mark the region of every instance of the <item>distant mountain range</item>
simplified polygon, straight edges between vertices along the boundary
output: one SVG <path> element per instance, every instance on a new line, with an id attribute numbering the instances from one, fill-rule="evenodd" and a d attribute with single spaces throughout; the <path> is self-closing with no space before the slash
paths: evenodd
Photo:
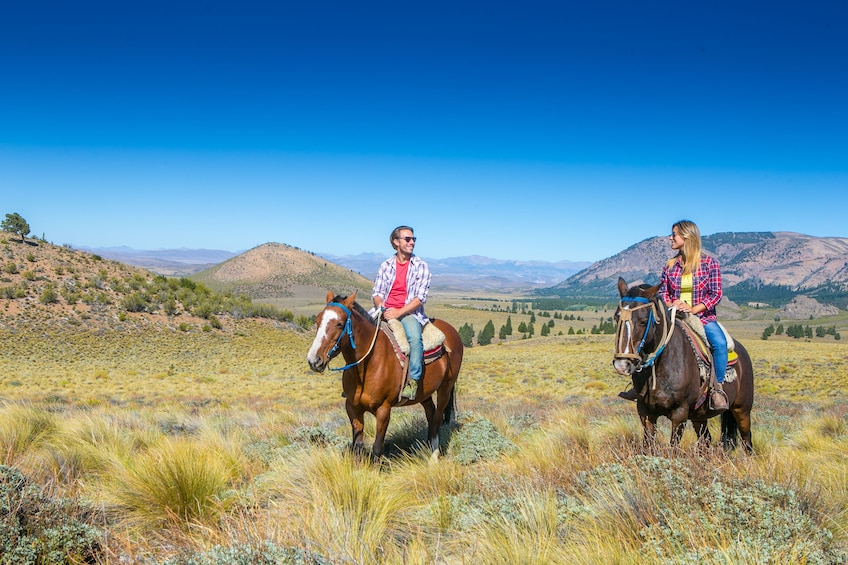
<path id="1" fill-rule="evenodd" d="M 238 254 L 229 251 L 209 249 L 190 249 L 184 248 L 174 249 L 140 250 L 124 246 L 95 248 L 80 247 L 81 250 L 109 259 L 136 266 L 145 268 L 158 274 L 170 276 L 187 276 L 208 269 Z"/>
<path id="2" fill-rule="evenodd" d="M 591 265 L 591 262 L 582 262 L 562 261 L 558 262 L 503 260 L 474 255 L 470 256 L 436 259 L 423 257 L 429 264 L 432 275 L 432 287 L 440 289 L 461 290 L 529 290 L 551 287 Z M 326 259 L 357 272 L 369 279 L 373 280 L 381 263 L 388 257 L 384 254 L 374 253 L 363 253 L 358 255 L 346 256 L 322 255 Z"/>
<path id="3" fill-rule="evenodd" d="M 782 307 L 800 296 L 845 309 L 848 305 L 848 238 L 811 236 L 790 232 L 724 232 L 703 237 L 704 250 L 720 260 L 726 297 L 737 304 L 756 303 Z M 647 239 L 596 263 L 563 261 L 555 263 L 540 261 L 501 260 L 477 256 L 427 260 L 433 273 L 433 288 L 467 291 L 523 291 L 537 295 L 591 303 L 607 303 L 617 299 L 616 281 L 622 276 L 629 284 L 657 282 L 663 265 L 673 254 L 665 236 Z M 259 287 L 254 282 L 240 283 L 237 275 L 229 274 L 227 286 L 253 290 L 250 295 L 266 297 L 298 285 L 323 285 L 322 277 L 329 277 L 343 286 L 366 288 L 386 255 L 375 252 L 349 256 L 318 255 L 282 244 L 266 244 L 241 254 L 217 250 L 135 250 L 123 247 L 87 250 L 107 258 L 146 268 L 157 273 L 175 276 L 197 275 L 214 283 L 219 272 L 233 272 L 235 260 L 243 272 L 261 269 L 265 274 Z M 300 265 L 296 274 L 292 268 L 295 264 Z M 231 263 L 222 271 L 221 263 Z"/>
<path id="4" fill-rule="evenodd" d="M 558 262 L 501 260 L 478 256 L 438 259 L 426 258 L 433 274 L 432 288 L 460 290 L 529 290 L 551 287 L 592 264 L 588 262 L 562 261 Z M 109 247 L 105 248 L 83 248 L 83 250 L 117 261 L 146 268 L 156 273 L 171 276 L 189 276 L 204 271 L 240 254 L 227 251 L 204 249 L 176 249 L 138 250 L 127 247 Z M 388 256 L 380 253 L 362 253 L 355 255 L 339 256 L 328 254 L 318 254 L 324 259 L 357 273 L 370 280 L 374 279 L 380 264 Z"/>

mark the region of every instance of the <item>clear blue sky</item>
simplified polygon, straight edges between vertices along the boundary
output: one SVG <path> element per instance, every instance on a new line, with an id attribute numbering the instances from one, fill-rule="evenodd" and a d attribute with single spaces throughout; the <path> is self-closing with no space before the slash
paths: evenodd
<path id="1" fill-rule="evenodd" d="M 20 212 L 37 236 L 76 247 L 211 248 L 239 251 L 273 240 L 320 253 L 390 252 L 387 235 L 399 223 L 415 227 L 419 255 L 435 258 L 475 254 L 504 259 L 601 260 L 651 236 L 666 234 L 677 218 L 696 220 L 705 235 L 725 231 L 795 231 L 812 235 L 848 237 L 848 4 L 845 0 L 783 1 L 693 1 L 351 2 L 163 2 L 69 1 L 6 2 L 0 14 L 0 214 Z"/>

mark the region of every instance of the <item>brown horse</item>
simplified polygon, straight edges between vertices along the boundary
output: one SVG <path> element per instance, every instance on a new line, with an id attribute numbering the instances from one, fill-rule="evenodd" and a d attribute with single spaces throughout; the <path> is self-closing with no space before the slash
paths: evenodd
<path id="1" fill-rule="evenodd" d="M 643 428 L 645 444 L 650 447 L 654 443 L 657 418 L 664 416 L 671 420 L 672 430 L 670 441 L 672 446 L 678 446 L 687 420 L 691 420 L 702 447 L 709 445 L 711 438 L 707 423 L 709 418 L 721 415 L 721 440 L 726 449 L 735 448 L 739 433 L 745 450 L 752 453 L 750 412 L 753 404 L 753 371 L 750 355 L 737 340 L 734 347 L 738 357 L 735 367 L 737 378 L 732 382 L 724 382 L 724 388 L 730 407 L 728 411 L 718 412 L 710 409 L 708 401 L 698 405 L 704 391 L 701 380 L 699 366 L 693 348 L 680 321 L 670 317 L 666 304 L 658 295 L 659 286 L 640 285 L 629 289 L 624 279 L 619 278 L 618 288 L 621 299 L 615 315 L 617 326 L 615 350 L 613 364 L 618 373 L 631 376 L 634 388 L 638 391 L 644 391 L 637 400 L 637 409 Z"/>
<path id="2" fill-rule="evenodd" d="M 315 372 L 323 372 L 332 358 L 341 353 L 346 363 L 343 375 L 343 386 L 346 410 L 352 426 L 352 445 L 355 452 L 361 453 L 363 449 L 364 415 L 367 411 L 376 417 L 376 432 L 371 456 L 378 457 L 383 454 L 385 437 L 392 407 L 399 405 L 422 404 L 428 423 L 428 442 L 435 458 L 439 452 L 439 430 L 443 421 L 451 422 L 454 415 L 454 389 L 463 358 L 463 344 L 456 330 L 443 320 L 431 320 L 445 335 L 443 356 L 424 365 L 416 397 L 410 401 L 399 396 L 404 383 L 404 374 L 391 341 L 368 314 L 355 300 L 356 292 L 348 297 L 333 296 L 333 292 L 327 292 L 327 305 L 316 317 L 317 334 L 307 355 L 308 366 Z"/>

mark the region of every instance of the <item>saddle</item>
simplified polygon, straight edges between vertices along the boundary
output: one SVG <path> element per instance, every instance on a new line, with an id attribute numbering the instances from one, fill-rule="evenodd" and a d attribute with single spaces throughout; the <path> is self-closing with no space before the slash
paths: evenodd
<path id="1" fill-rule="evenodd" d="M 684 330 L 698 362 L 702 383 L 709 379 L 712 363 L 712 357 L 709 344 L 702 323 L 698 317 L 690 315 L 677 318 L 681 322 L 678 326 Z M 735 367 L 739 355 L 735 352 L 735 343 L 726 328 L 719 323 L 720 327 L 724 333 L 728 346 L 728 363 L 725 369 L 725 382 L 732 382 L 737 378 Z"/>
<path id="2" fill-rule="evenodd" d="M 389 338 L 397 357 L 404 369 L 408 368 L 406 361 L 409 354 L 410 346 L 404 330 L 400 321 L 396 319 L 381 322 L 381 328 Z M 422 337 L 424 353 L 424 365 L 428 364 L 440 358 L 444 353 L 444 345 L 445 334 L 432 323 L 428 322 L 422 329 Z"/>

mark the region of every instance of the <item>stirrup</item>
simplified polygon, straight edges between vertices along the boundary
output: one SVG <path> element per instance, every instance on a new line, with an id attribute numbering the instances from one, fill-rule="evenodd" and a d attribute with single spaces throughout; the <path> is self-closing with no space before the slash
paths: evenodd
<path id="1" fill-rule="evenodd" d="M 723 390 L 720 386 L 712 389 L 708 399 L 710 399 L 709 406 L 710 409 L 716 411 L 723 411 L 729 409 L 729 401 L 726 394 Z M 715 406 L 714 398 L 718 397 L 720 400 L 719 402 L 724 405 Z"/>

